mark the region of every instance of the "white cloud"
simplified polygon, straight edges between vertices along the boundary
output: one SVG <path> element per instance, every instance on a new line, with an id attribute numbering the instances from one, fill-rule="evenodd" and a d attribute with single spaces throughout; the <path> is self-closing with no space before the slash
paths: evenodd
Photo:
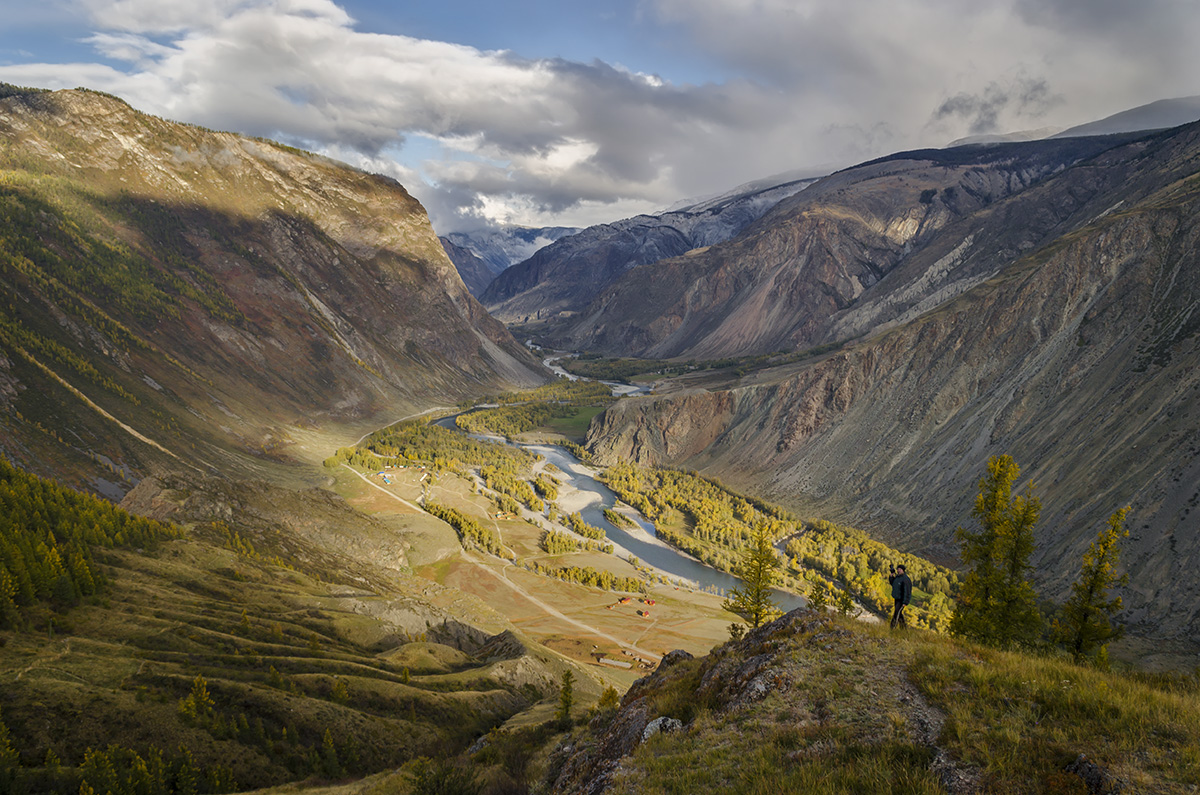
<path id="1" fill-rule="evenodd" d="M 1151 21 L 1128 11 L 1121 0 L 1002 0 L 986 6 L 937 0 L 647 0 L 644 22 L 685 32 L 696 49 L 728 65 L 734 77 L 720 84 L 686 85 L 597 61 L 536 60 L 444 42 L 360 31 L 345 10 L 328 0 L 77 0 L 96 28 L 89 42 L 111 64 L 30 64 L 0 67 L 0 79 L 25 85 L 88 86 L 121 95 L 136 107 L 167 117 L 299 143 L 399 179 L 427 205 L 441 232 L 481 218 L 519 218 L 534 224 L 620 217 L 785 170 L 851 162 L 906 147 L 936 145 L 969 133 L 1084 121 L 1164 96 L 1197 93 L 1200 6 L 1189 0 L 1151 0 Z"/>

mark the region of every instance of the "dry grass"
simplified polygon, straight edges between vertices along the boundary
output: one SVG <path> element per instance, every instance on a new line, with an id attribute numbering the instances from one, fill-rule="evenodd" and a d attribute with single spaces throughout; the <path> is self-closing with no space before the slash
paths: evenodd
<path id="1" fill-rule="evenodd" d="M 1110 672 L 1075 665 L 1065 659 L 983 648 L 919 630 L 897 633 L 836 618 L 804 614 L 789 627 L 715 649 L 709 657 L 677 664 L 656 678 L 645 691 L 650 717 L 671 716 L 685 722 L 684 730 L 652 737 L 623 762 L 613 780 L 613 793 L 929 792 L 1062 793 L 1087 793 L 1081 778 L 1063 769 L 1082 753 L 1134 792 L 1193 793 L 1200 780 L 1200 684 L 1195 677 L 1169 678 Z M 573 741 L 583 747 L 593 742 L 586 733 Z"/>

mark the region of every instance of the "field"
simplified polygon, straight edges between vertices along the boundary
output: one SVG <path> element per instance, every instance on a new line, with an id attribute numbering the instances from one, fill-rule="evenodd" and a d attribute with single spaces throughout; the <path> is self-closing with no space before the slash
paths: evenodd
<path id="1" fill-rule="evenodd" d="M 680 648 L 699 654 L 728 637 L 727 627 L 733 617 L 721 609 L 721 599 L 709 594 L 678 590 L 672 585 L 647 585 L 645 594 L 626 594 L 543 577 L 525 568 L 539 563 L 547 567 L 588 566 L 622 577 L 639 576 L 638 569 L 617 555 L 583 551 L 559 555 L 546 554 L 538 545 L 544 529 L 553 526 L 546 518 L 523 507 L 519 516 L 500 514 L 479 483 L 461 475 L 445 471 L 431 478 L 429 471 L 414 467 L 388 470 L 388 485 L 378 475 L 361 476 L 346 469 L 335 475 L 338 491 L 359 509 L 380 517 L 411 517 L 414 513 L 403 502 L 415 503 L 424 496 L 477 518 L 496 533 L 505 549 L 515 556 L 516 562 L 461 549 L 449 528 L 438 522 L 445 531 L 423 543 L 416 540 L 410 554 L 415 574 L 477 596 L 531 636 L 561 654 L 592 667 L 598 675 L 622 688 L 644 673 L 637 660 L 653 663 L 668 650 Z M 600 656 L 634 664 L 628 669 L 596 661 Z M 559 500 L 564 511 L 571 508 L 569 489 Z M 644 605 L 641 599 L 654 599 L 655 606 Z M 651 613 L 648 619 L 637 614 L 638 609 Z M 618 603 L 622 595 L 631 597 L 627 604 Z"/>

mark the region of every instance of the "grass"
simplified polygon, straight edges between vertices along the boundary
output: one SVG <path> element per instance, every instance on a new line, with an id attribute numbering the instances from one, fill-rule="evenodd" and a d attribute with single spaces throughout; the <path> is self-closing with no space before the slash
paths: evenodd
<path id="1" fill-rule="evenodd" d="M 359 774 L 394 766 L 415 755 L 462 742 L 528 706 L 528 699 L 479 671 L 461 686 L 423 677 L 430 667 L 419 668 L 408 685 L 401 682 L 405 655 L 429 656 L 429 645 L 392 640 L 400 654 L 378 657 L 376 646 L 357 643 L 341 633 L 364 620 L 330 604 L 323 596 L 327 588 L 305 575 L 254 562 L 192 539 L 167 543 L 160 557 L 108 552 L 105 569 L 114 585 L 104 600 L 76 609 L 67 618 L 70 634 L 7 633 L 0 680 L 4 681 L 3 715 L 26 768 L 34 770 L 50 749 L 69 767 L 80 763 L 84 749 L 114 744 L 136 749 L 189 747 L 200 765 L 228 764 L 239 784 L 257 786 L 309 775 L 304 749 L 319 746 L 325 729 L 333 730 L 348 769 Z M 244 718 L 265 724 L 265 739 L 258 740 L 182 720 L 176 707 L 198 674 L 206 678 L 223 724 Z M 445 649 L 440 656 L 456 661 L 456 668 L 481 668 L 454 649 Z M 87 716 L 87 720 L 46 722 L 40 717 L 46 714 Z M 342 704 L 332 691 L 338 678 L 348 687 Z M 286 752 L 278 749 L 285 728 L 294 739 Z M 395 632 L 378 627 L 370 635 L 378 642 Z"/>
<path id="2" fill-rule="evenodd" d="M 713 650 L 708 657 L 679 663 L 657 674 L 640 691 L 648 718 L 671 716 L 684 722 L 684 729 L 650 738 L 617 768 L 609 793 L 772 792 L 945 792 L 938 775 L 949 761 L 960 778 L 960 791 L 1002 793 L 1048 792 L 1087 793 L 1081 778 L 1064 769 L 1082 753 L 1133 791 L 1191 793 L 1200 779 L 1200 681 L 1195 677 L 1156 677 L 1077 666 L 1064 657 L 1002 651 L 919 630 L 893 633 L 884 626 L 864 625 L 835 616 L 798 612 L 764 631 Z M 591 728 L 571 739 L 577 748 L 596 748 L 603 740 Z"/>
<path id="3" fill-rule="evenodd" d="M 445 756 L 547 697 L 567 662 L 535 646 L 516 659 L 480 660 L 471 653 L 488 635 L 510 624 L 477 600 L 429 583 L 395 566 L 402 536 L 383 522 L 352 512 L 339 502 L 316 494 L 288 494 L 264 485 L 173 481 L 160 495 L 164 503 L 223 504 L 232 510 L 236 538 L 204 522 L 149 554 L 127 551 L 97 551 L 96 558 L 111 588 L 64 614 L 46 607 L 28 611 L 22 631 L 0 632 L 0 714 L 21 762 L 19 779 L 39 791 L 80 791 L 78 767 L 86 749 L 116 745 L 146 756 L 152 746 L 171 752 L 186 746 L 200 768 L 229 767 L 239 787 L 260 787 L 329 773 L 323 736 L 329 731 L 340 775 L 361 775 L 396 767 L 418 756 Z M 178 707 L 199 676 L 206 679 L 215 710 L 202 721 L 182 716 Z M 593 699 L 596 686 L 581 682 L 580 697 Z M 51 750 L 62 767 L 43 765 Z M 451 614 L 437 604 L 455 605 Z"/>
<path id="4" fill-rule="evenodd" d="M 574 416 L 568 417 L 552 417 L 542 428 L 536 429 L 560 434 L 572 441 L 582 443 L 586 437 L 587 430 L 593 418 L 605 410 L 604 406 L 584 406 L 576 409 Z"/>
<path id="5" fill-rule="evenodd" d="M 1200 782 L 1200 685 L 1195 678 L 1153 682 L 1134 674 L 1114 674 L 1074 664 L 1064 658 L 1035 656 L 924 638 L 914 646 L 910 669 L 914 682 L 948 713 L 946 747 L 1001 780 L 1051 781 L 1064 766 L 1082 752 L 1137 788 L 1166 791 Z M 1018 791 L 1010 786 L 1000 791 Z"/>

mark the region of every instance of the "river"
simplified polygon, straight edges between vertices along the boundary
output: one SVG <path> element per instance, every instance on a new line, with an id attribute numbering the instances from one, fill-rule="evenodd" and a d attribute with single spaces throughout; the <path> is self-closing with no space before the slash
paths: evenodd
<path id="1" fill-rule="evenodd" d="M 541 455 L 561 471 L 556 477 L 584 494 L 586 502 L 580 512 L 585 521 L 603 529 L 613 544 L 636 556 L 641 562 L 677 579 L 682 579 L 705 590 L 720 589 L 722 593 L 742 584 L 738 578 L 709 566 L 657 538 L 654 525 L 639 515 L 626 514 L 638 524 L 638 530 L 617 527 L 604 517 L 602 510 L 614 508 L 617 502 L 617 495 L 593 476 L 594 470 L 581 462 L 564 448 L 555 445 L 517 444 L 522 448 Z M 785 611 L 804 606 L 804 597 L 775 589 L 775 602 Z M 462 433 L 455 421 L 457 415 L 439 420 L 434 424 Z M 470 435 L 487 441 L 505 441 L 499 437 Z"/>

